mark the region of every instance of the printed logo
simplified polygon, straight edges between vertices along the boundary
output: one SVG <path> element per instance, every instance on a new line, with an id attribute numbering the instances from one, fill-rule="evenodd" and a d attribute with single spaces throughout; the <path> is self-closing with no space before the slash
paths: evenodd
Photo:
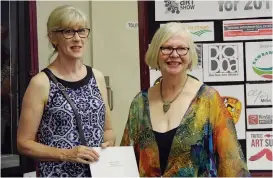
<path id="1" fill-rule="evenodd" d="M 174 13 L 176 14 L 180 14 L 181 11 L 186 10 L 194 10 L 195 6 L 194 2 L 192 1 L 194 0 L 189 0 L 177 1 L 165 0 L 165 5 L 167 12 L 170 12 L 174 14 Z"/>
<path id="2" fill-rule="evenodd" d="M 208 32 L 213 32 L 210 30 L 205 29 L 207 30 L 200 30 L 193 32 L 191 32 L 192 34 L 200 37 L 204 34 Z"/>
<path id="3" fill-rule="evenodd" d="M 265 156 L 267 160 L 272 161 L 273 159 L 272 151 L 270 149 L 266 148 L 262 150 L 257 153 L 249 158 L 249 161 L 256 161 L 260 159 Z"/>
<path id="4" fill-rule="evenodd" d="M 250 125 L 265 124 L 272 124 L 272 115 L 265 115 L 259 114 L 261 115 L 249 115 L 248 117 L 248 121 Z"/>
<path id="5" fill-rule="evenodd" d="M 250 115 L 249 114 L 248 119 L 249 124 L 254 125 L 258 124 L 258 115 Z"/>
<path id="6" fill-rule="evenodd" d="M 228 45 L 222 44 L 224 45 L 210 45 L 209 48 L 209 76 L 238 76 L 239 74 L 239 61 L 238 63 L 239 58 L 238 53 L 238 46 L 236 45 Z"/>
<path id="7" fill-rule="evenodd" d="M 272 51 L 273 53 L 272 49 L 271 51 L 264 52 L 256 56 L 252 63 L 252 67 L 254 72 L 258 75 L 264 78 L 268 79 L 272 79 L 272 66 L 270 67 L 263 66 L 269 61 L 266 60 L 270 60 L 272 63 Z"/>
<path id="8" fill-rule="evenodd" d="M 239 120 L 242 108 L 242 106 L 241 102 L 237 99 L 232 97 L 226 96 L 222 96 L 222 98 L 224 102 L 224 104 L 227 108 L 233 119 L 235 125 Z"/>
<path id="9" fill-rule="evenodd" d="M 251 147 L 272 147 L 273 145 L 273 138 L 272 140 L 273 135 L 268 133 L 266 134 L 253 134 L 251 143 Z M 265 156 L 267 160 L 272 161 L 273 159 L 272 159 L 273 157 L 271 149 L 265 148 L 262 149 L 262 150 L 252 156 L 250 156 L 249 161 L 256 161 L 260 159 Z"/>

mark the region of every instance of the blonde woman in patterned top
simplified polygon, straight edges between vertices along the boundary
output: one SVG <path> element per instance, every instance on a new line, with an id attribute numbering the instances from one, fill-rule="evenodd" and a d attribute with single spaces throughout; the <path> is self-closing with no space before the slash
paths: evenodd
<path id="1" fill-rule="evenodd" d="M 140 176 L 186 177 L 201 177 L 250 176 L 241 148 L 237 139 L 235 127 L 231 116 L 225 106 L 218 92 L 214 89 L 187 75 L 187 71 L 196 65 L 197 61 L 196 47 L 187 28 L 183 24 L 171 22 L 164 25 L 156 32 L 152 40 L 149 48 L 146 54 L 146 63 L 153 69 L 159 69 L 162 74 L 162 80 L 154 86 L 137 94 L 133 100 L 130 107 L 128 119 L 121 143 L 122 146 L 133 145 L 137 160 Z"/>
<path id="2" fill-rule="evenodd" d="M 99 154 L 91 147 L 103 147 L 114 146 L 115 138 L 110 120 L 110 112 L 107 100 L 107 95 L 104 77 L 101 72 L 84 64 L 82 59 L 85 47 L 90 31 L 87 25 L 87 20 L 84 14 L 79 10 L 71 6 L 60 6 L 52 11 L 47 22 L 48 37 L 57 55 L 55 60 L 45 69 L 34 77 L 31 81 L 28 87 L 23 100 L 22 109 L 17 138 L 18 149 L 21 153 L 35 158 L 39 160 L 37 170 L 38 177 L 91 177 L 89 163 L 99 160 Z M 74 104 L 71 105 L 61 91 L 65 91 Z M 75 105 L 81 124 L 77 124 L 76 112 L 71 108 Z M 82 129 L 84 139 L 80 139 L 81 132 L 78 128 Z M 54 76 L 57 80 L 56 84 L 50 76 Z M 85 146 L 83 140 L 87 141 Z"/>

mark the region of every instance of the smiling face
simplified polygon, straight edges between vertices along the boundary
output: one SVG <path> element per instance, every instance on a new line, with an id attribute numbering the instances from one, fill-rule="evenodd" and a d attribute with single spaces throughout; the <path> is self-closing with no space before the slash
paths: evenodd
<path id="1" fill-rule="evenodd" d="M 187 70 L 190 64 L 189 52 L 189 48 L 187 36 L 186 36 L 182 34 L 178 34 L 174 35 L 161 45 L 159 53 L 159 57 L 158 61 L 160 69 L 163 75 L 165 74 L 174 75 L 179 75 Z"/>
<path id="2" fill-rule="evenodd" d="M 87 27 L 87 20 L 84 14 L 80 10 L 68 5 L 63 5 L 65 6 L 60 6 L 54 9 L 51 13 L 48 19 L 47 23 L 47 27 L 48 35 L 50 42 L 58 53 L 58 57 L 70 60 L 81 59 L 83 56 L 85 45 L 89 35 L 90 30 Z"/>
<path id="3" fill-rule="evenodd" d="M 59 56 L 64 58 L 71 59 L 79 59 L 83 57 L 84 50 L 86 41 L 88 37 L 89 33 L 89 29 L 85 27 L 82 25 L 74 25 L 74 26 L 66 28 L 61 28 L 63 29 L 53 31 L 52 34 L 52 42 L 57 48 Z"/>

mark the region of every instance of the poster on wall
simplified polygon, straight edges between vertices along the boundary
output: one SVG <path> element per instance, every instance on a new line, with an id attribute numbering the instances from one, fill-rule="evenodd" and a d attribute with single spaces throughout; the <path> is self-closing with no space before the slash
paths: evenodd
<path id="1" fill-rule="evenodd" d="M 214 44 L 203 44 L 203 69 L 204 81 L 207 82 L 217 82 L 238 81 L 244 81 L 244 70 L 243 47 L 243 43 L 216 43 Z"/>
<path id="2" fill-rule="evenodd" d="M 250 129 L 263 129 L 272 128 L 272 118 L 273 120 L 272 111 L 272 107 L 268 108 L 249 108 L 246 110 L 247 114 L 247 128 Z"/>
<path id="3" fill-rule="evenodd" d="M 214 41 L 214 23 L 212 22 L 196 22 L 186 23 L 182 22 L 188 27 L 186 28 L 190 31 L 193 41 L 197 42 L 202 41 Z M 165 24 L 161 24 L 160 26 L 164 25 Z"/>
<path id="4" fill-rule="evenodd" d="M 246 133 L 245 126 L 245 114 L 244 85 L 227 85 L 223 86 L 211 86 L 217 90 L 222 98 L 225 105 L 233 118 L 235 125 L 237 133 L 238 139 L 245 139 L 245 131 Z"/>
<path id="5" fill-rule="evenodd" d="M 272 105 L 272 83 L 266 83 L 262 84 L 246 84 L 246 94 L 247 106 L 259 106 L 268 105 Z"/>
<path id="6" fill-rule="evenodd" d="M 247 157 L 247 165 L 249 170 L 272 170 L 272 151 L 273 139 L 273 135 L 272 131 L 260 131 L 254 132 L 250 131 L 246 133 L 247 135 L 246 142 L 247 146 L 246 151 L 247 149 L 246 159 Z"/>
<path id="7" fill-rule="evenodd" d="M 203 82 L 203 55 L 202 51 L 203 49 L 202 44 L 198 43 L 196 43 L 196 49 L 198 57 L 197 64 L 196 68 L 195 66 L 191 71 L 188 71 L 188 75 L 189 74 L 197 78 L 198 80 Z"/>
<path id="8" fill-rule="evenodd" d="M 150 71 L 150 87 L 154 86 L 157 82 L 158 84 L 159 79 L 161 76 L 161 72 L 158 70 L 152 69 L 148 70 Z"/>
<path id="9" fill-rule="evenodd" d="M 214 1 L 196 0 L 182 0 L 178 1 L 174 0 L 164 0 L 159 1 L 155 1 L 155 21 L 164 21 L 197 20 L 220 19 L 248 18 L 267 17 L 272 17 L 272 0 L 258 0 L 240 1 L 236 0 L 222 1 L 218 0 Z"/>
<path id="10" fill-rule="evenodd" d="M 223 39 L 224 41 L 237 40 L 246 40 L 265 39 L 272 39 L 272 19 L 253 19 L 249 20 L 241 20 L 223 21 Z"/>
<path id="11" fill-rule="evenodd" d="M 273 68 L 272 56 L 273 50 L 272 46 L 272 41 L 264 41 L 262 42 L 246 42 L 245 44 L 246 58 L 246 77 L 247 81 L 258 81 L 271 80 L 272 82 L 272 66 Z"/>

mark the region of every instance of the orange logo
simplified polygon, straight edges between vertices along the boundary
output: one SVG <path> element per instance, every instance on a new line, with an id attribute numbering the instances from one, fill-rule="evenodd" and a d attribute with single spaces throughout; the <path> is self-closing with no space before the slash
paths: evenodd
<path id="1" fill-rule="evenodd" d="M 237 123 L 240 117 L 241 112 L 242 108 L 242 104 L 241 103 L 238 99 L 231 97 L 227 96 L 223 96 L 222 98 L 223 100 L 225 105 L 233 118 L 235 124 Z"/>

